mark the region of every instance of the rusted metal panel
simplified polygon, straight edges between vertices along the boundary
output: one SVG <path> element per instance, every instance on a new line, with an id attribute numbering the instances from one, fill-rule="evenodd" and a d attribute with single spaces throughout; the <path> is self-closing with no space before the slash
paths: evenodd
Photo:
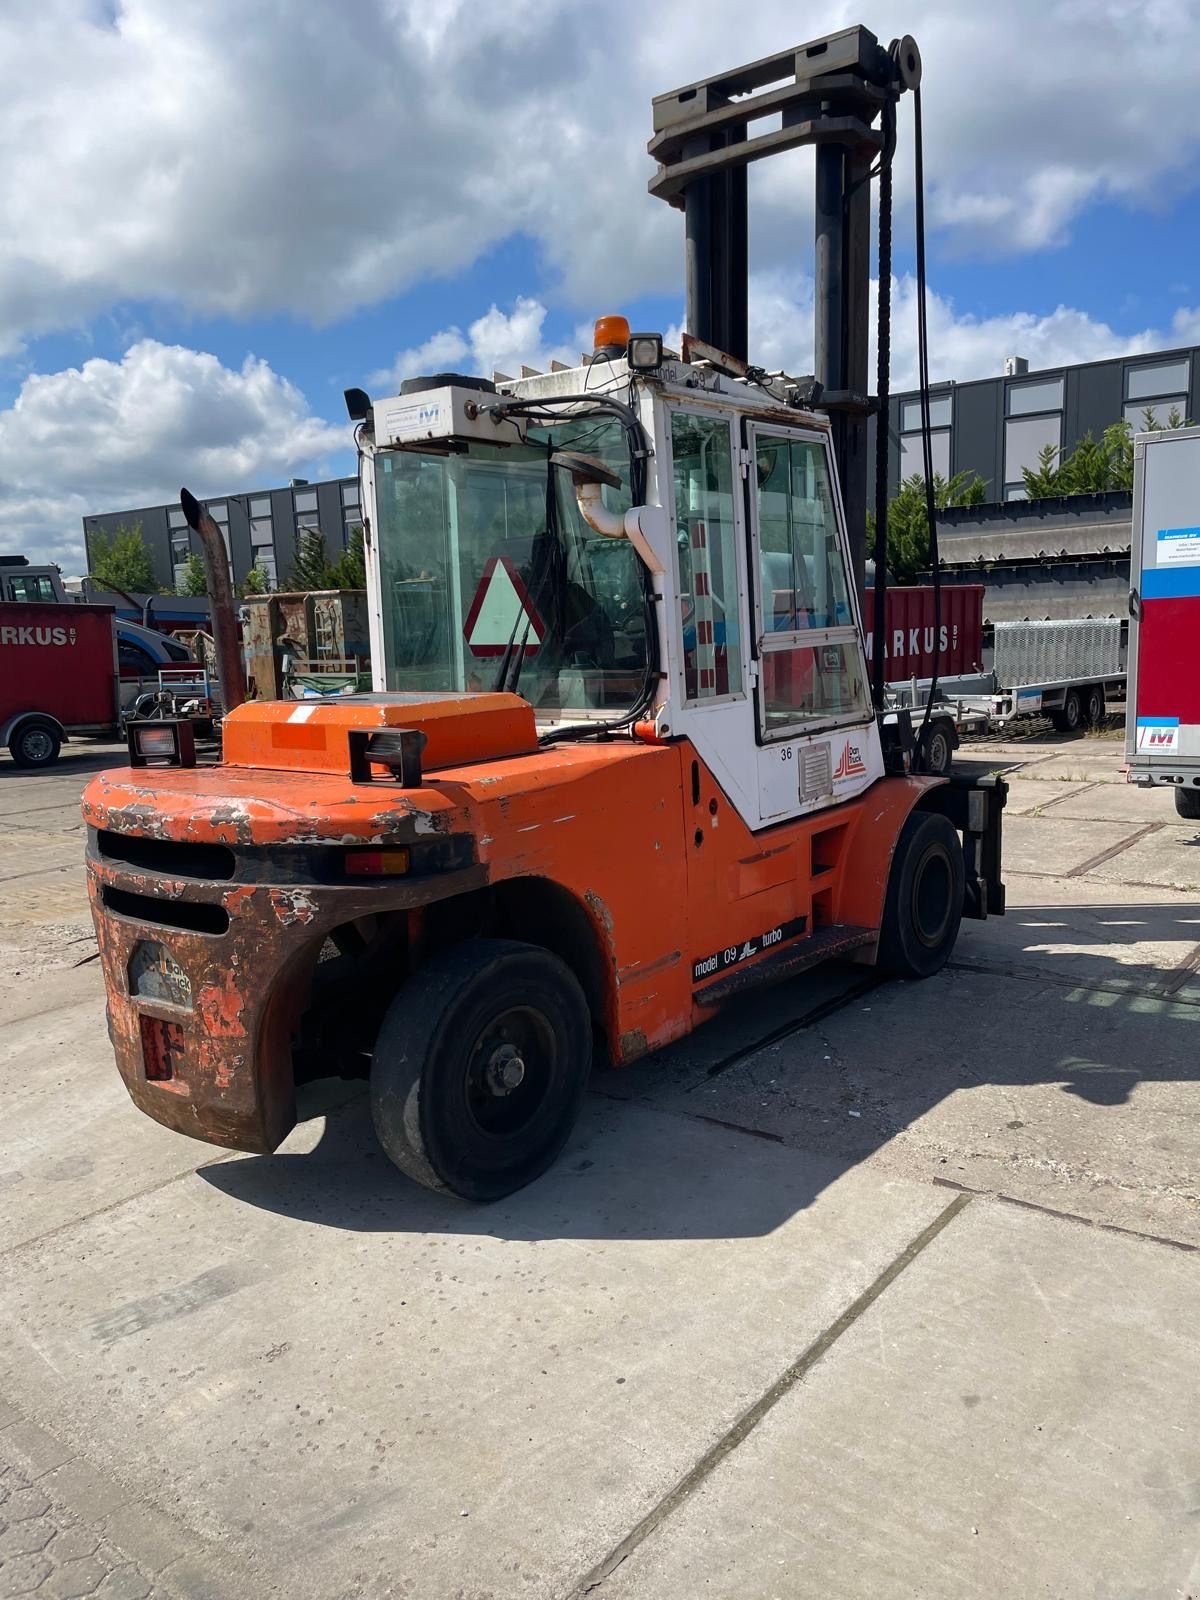
<path id="1" fill-rule="evenodd" d="M 885 600 L 886 681 L 895 682 L 926 678 L 932 675 L 936 637 L 933 586 L 888 587 Z M 941 653 L 938 669 L 941 677 L 982 671 L 983 585 L 943 585 L 941 592 Z M 864 627 L 867 658 L 872 660 L 875 589 L 865 591 Z"/>
<path id="2" fill-rule="evenodd" d="M 273 594 L 247 597 L 246 640 L 247 669 L 260 699 L 283 699 L 285 692 L 283 665 L 285 656 L 314 665 L 354 662 L 364 669 L 369 665 L 369 630 L 366 592 L 358 589 Z"/>

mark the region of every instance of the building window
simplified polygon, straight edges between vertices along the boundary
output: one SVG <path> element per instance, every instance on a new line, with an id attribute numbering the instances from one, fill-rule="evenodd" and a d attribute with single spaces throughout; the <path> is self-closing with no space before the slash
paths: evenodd
<path id="1" fill-rule="evenodd" d="M 1187 398 L 1184 394 L 1151 401 L 1143 400 L 1125 404 L 1123 414 L 1134 432 L 1148 431 L 1156 427 L 1165 428 L 1171 426 L 1173 414 L 1177 426 L 1186 419 Z"/>
<path id="2" fill-rule="evenodd" d="M 931 395 L 929 405 L 931 457 L 934 476 L 948 481 L 951 474 L 951 432 L 953 401 L 951 394 Z M 919 400 L 905 400 L 901 406 L 900 478 L 903 483 L 915 475 L 924 478 L 924 468 L 921 409 Z"/>
<path id="3" fill-rule="evenodd" d="M 1190 360 L 1184 357 L 1176 360 L 1133 367 L 1126 369 L 1124 417 L 1134 432 L 1145 431 L 1152 427 L 1170 427 L 1173 412 L 1177 423 L 1186 420 L 1190 377 Z"/>
<path id="4" fill-rule="evenodd" d="M 929 405 L 931 430 L 951 426 L 952 418 L 952 399 L 950 395 L 938 396 L 931 395 Z M 902 433 L 919 432 L 921 428 L 921 408 L 918 399 L 903 402 L 902 411 Z"/>
<path id="5" fill-rule="evenodd" d="M 315 522 L 318 508 L 318 499 L 316 491 L 295 491 L 294 496 L 294 508 L 297 519 L 306 518 Z"/>
<path id="6" fill-rule="evenodd" d="M 1126 399 L 1131 400 L 1177 396 L 1186 404 L 1185 397 L 1189 387 L 1189 360 L 1186 356 L 1177 361 L 1128 368 L 1126 375 Z"/>
<path id="7" fill-rule="evenodd" d="M 900 467 L 901 480 L 905 481 L 915 475 L 924 477 L 924 465 L 921 433 L 917 432 L 901 436 Z M 949 429 L 931 431 L 930 439 L 933 471 L 935 476 L 947 480 L 950 476 L 950 451 L 951 433 Z"/>
<path id="8" fill-rule="evenodd" d="M 1006 388 L 1006 412 L 1004 452 L 1004 500 L 1027 499 L 1023 481 L 1023 472 L 1038 470 L 1042 451 L 1048 447 L 1057 452 L 1062 448 L 1064 378 L 1056 378 L 1008 384 Z"/>
<path id="9" fill-rule="evenodd" d="M 186 529 L 187 526 L 184 514 L 180 508 L 176 508 L 168 510 L 168 522 L 171 529 Z"/>
<path id="10" fill-rule="evenodd" d="M 342 486 L 342 497 L 343 507 L 358 507 L 360 503 L 360 495 L 359 486 L 356 482 Z"/>
<path id="11" fill-rule="evenodd" d="M 1047 446 L 1059 451 L 1062 443 L 1062 423 L 1061 412 L 1051 415 L 1011 418 L 1005 423 L 1005 459 L 1004 474 L 1006 499 L 1024 497 L 1023 474 L 1025 470 L 1035 471 L 1039 468 L 1041 453 Z"/>
<path id="12" fill-rule="evenodd" d="M 258 497 L 250 500 L 249 509 L 251 518 L 270 518 L 272 510 L 270 497 Z"/>
<path id="13" fill-rule="evenodd" d="M 270 546 L 273 542 L 273 525 L 270 517 L 254 518 L 250 523 L 250 541 L 252 546 Z"/>
<path id="14" fill-rule="evenodd" d="M 1061 377 L 1057 379 L 1009 385 L 1007 395 L 1007 411 L 1009 416 L 1020 416 L 1053 411 L 1062 412 L 1064 381 Z"/>
<path id="15" fill-rule="evenodd" d="M 227 503 L 223 502 L 209 504 L 207 508 L 212 519 L 219 524 L 228 523 L 228 508 Z"/>

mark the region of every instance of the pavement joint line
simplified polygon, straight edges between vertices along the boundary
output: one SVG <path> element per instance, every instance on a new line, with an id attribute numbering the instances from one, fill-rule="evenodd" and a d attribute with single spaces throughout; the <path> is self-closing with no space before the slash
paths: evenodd
<path id="1" fill-rule="evenodd" d="M 232 1149 L 227 1154 L 201 1163 L 198 1167 L 185 1169 L 82 1215 L 71 1218 L 44 1232 L 0 1248 L 0 1258 L 14 1256 L 32 1247 L 40 1246 L 62 1234 L 73 1230 L 157 1192 L 179 1181 L 195 1175 L 201 1171 L 236 1158 L 243 1153 Z"/>
<path id="2" fill-rule="evenodd" d="M 1161 821 L 1153 821 L 1146 824 L 1125 839 L 1111 846 L 1067 871 L 1062 877 L 1069 879 L 1077 878 L 1121 854 L 1141 839 L 1162 829 L 1166 825 Z"/>
<path id="3" fill-rule="evenodd" d="M 778 1026 L 753 1043 L 731 1052 L 706 1069 L 704 1082 L 743 1062 L 760 1050 L 768 1047 L 822 1020 L 869 993 L 886 981 L 886 976 L 873 970 L 868 976 L 859 979 L 839 994 L 817 1003 L 794 1019 Z"/>
<path id="4" fill-rule="evenodd" d="M 1093 1230 L 1109 1233 L 1191 1254 L 1200 1254 L 1200 1245 L 1186 1241 L 1106 1222 L 997 1191 L 976 1188 L 945 1178 L 936 1176 L 931 1180 L 935 1186 L 950 1189 L 970 1197 L 987 1199 L 1068 1222 L 1078 1224 Z"/>
<path id="5" fill-rule="evenodd" d="M 1112 994 L 1123 998 L 1138 997 L 1153 999 L 1171 999 L 1175 1005 L 1200 1006 L 1200 1000 L 1187 998 L 1175 998 L 1174 993 L 1168 994 L 1156 985 L 1129 987 L 1079 978 L 1074 978 L 1034 967 L 1005 967 L 953 959 L 946 962 L 946 969 L 1003 978 L 1049 984 L 1071 990 L 1081 989 L 1090 992 Z M 1180 985 L 1188 975 L 1185 971 L 1180 977 Z M 1200 945 L 1195 953 L 1200 964 Z"/>
<path id="6" fill-rule="evenodd" d="M 833 1323 L 820 1334 L 739 1417 L 633 1528 L 569 1590 L 564 1600 L 581 1600 L 598 1588 L 671 1515 L 695 1493 L 723 1460 L 732 1453 L 765 1417 L 809 1373 L 913 1261 L 917 1258 L 973 1200 L 974 1195 L 963 1190 L 907 1245 Z"/>
<path id="7" fill-rule="evenodd" d="M 70 801 L 60 801 L 40 806 L 30 807 L 22 806 L 12 812 L 0 811 L 0 827 L 10 824 L 13 817 L 38 814 L 45 811 L 76 809 Z M 79 819 L 81 825 L 82 819 L 80 814 Z"/>
<path id="8" fill-rule="evenodd" d="M 36 877 L 73 870 L 77 867 L 82 867 L 84 863 L 81 856 L 79 862 L 71 862 L 63 863 L 57 866 L 48 866 L 10 875 L 0 876 L 0 883 L 13 882 L 31 877 Z"/>
<path id="9" fill-rule="evenodd" d="M 1060 794 L 1049 800 L 1039 803 L 1038 811 L 1043 811 L 1068 800 L 1077 799 L 1091 790 L 1102 786 L 1100 779 L 1092 782 L 1085 783 L 1081 789 L 1077 789 L 1070 792 Z"/>
<path id="10" fill-rule="evenodd" d="M 1148 890 L 1160 895 L 1176 895 L 1189 897 L 1190 903 L 1195 903 L 1196 886 L 1183 886 L 1176 884 L 1164 884 L 1138 880 L 1123 879 L 1115 880 L 1121 888 L 1138 888 Z M 1010 877 L 1026 877 L 1036 879 L 1061 880 L 1072 875 L 1040 871 L 1035 869 L 1021 868 L 1006 874 L 1006 883 Z M 1013 907 L 1013 911 L 1033 908 Z M 1154 826 L 1161 828 L 1166 824 L 1159 823 Z M 1047 909 L 1045 906 L 1036 909 Z"/>

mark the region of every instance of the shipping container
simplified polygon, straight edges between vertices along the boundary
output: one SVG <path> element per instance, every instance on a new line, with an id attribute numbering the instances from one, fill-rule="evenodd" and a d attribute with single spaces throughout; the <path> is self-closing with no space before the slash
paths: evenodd
<path id="1" fill-rule="evenodd" d="M 369 631 L 365 590 L 303 592 L 246 597 L 245 648 L 248 678 L 252 680 L 258 699 L 302 698 L 307 686 L 318 683 L 328 690 L 369 687 Z"/>
<path id="2" fill-rule="evenodd" d="M 935 599 L 933 586 L 887 587 L 885 605 L 885 680 L 892 683 L 931 677 L 934 665 L 935 629 Z M 946 585 L 941 590 L 941 653 L 938 666 L 939 676 L 975 673 L 982 669 L 984 585 Z M 875 589 L 865 590 L 864 617 L 867 659 L 872 660 Z"/>
<path id="3" fill-rule="evenodd" d="M 23 765 L 43 764 L 56 758 L 60 739 L 72 732 L 114 732 L 118 722 L 118 678 L 112 608 L 103 605 L 0 603 L 0 740 Z M 46 738 L 32 738 L 34 724 L 53 730 L 53 752 L 49 753 Z"/>

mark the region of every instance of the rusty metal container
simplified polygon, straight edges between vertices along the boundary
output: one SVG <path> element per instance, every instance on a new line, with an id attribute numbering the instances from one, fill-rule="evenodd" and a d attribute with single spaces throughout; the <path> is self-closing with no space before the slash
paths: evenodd
<path id="1" fill-rule="evenodd" d="M 303 697 L 306 683 L 321 683 L 326 693 L 360 687 L 370 668 L 367 599 L 365 589 L 270 594 L 246 597 L 245 645 L 248 675 L 258 699 L 287 699 Z"/>

